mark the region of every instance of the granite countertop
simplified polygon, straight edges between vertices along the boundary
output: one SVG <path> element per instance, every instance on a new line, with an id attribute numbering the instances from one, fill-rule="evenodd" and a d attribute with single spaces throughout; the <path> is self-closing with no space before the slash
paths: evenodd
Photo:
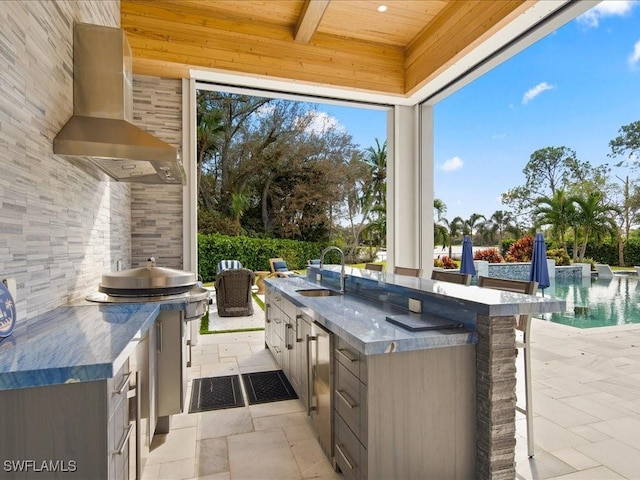
<path id="1" fill-rule="evenodd" d="M 187 299 L 182 299 L 143 303 L 96 303 L 83 300 L 57 308 L 18 325 L 11 336 L 0 340 L 0 390 L 99 380 L 112 378 L 153 324 L 161 311 L 182 310 L 186 308 Z"/>
<path id="2" fill-rule="evenodd" d="M 298 307 L 307 316 L 343 339 L 366 355 L 473 344 L 477 343 L 476 333 L 462 328 L 425 331 L 409 331 L 386 320 L 387 315 L 407 314 L 407 312 L 397 307 L 380 305 L 367 301 L 355 296 L 346 295 L 325 297 L 307 297 L 300 294 L 296 290 L 320 287 L 316 284 L 308 281 L 302 277 L 271 278 L 264 281 Z"/>
<path id="3" fill-rule="evenodd" d="M 498 316 L 544 313 L 564 310 L 566 302 L 553 298 L 519 294 L 471 286 L 459 285 L 425 279 L 346 267 L 347 291 L 346 295 L 323 297 L 305 297 L 295 290 L 323 287 L 317 283 L 305 277 L 274 278 L 265 280 L 267 284 L 275 288 L 314 321 L 341 337 L 365 355 L 472 344 L 477 343 L 475 328 L 475 315 Z M 446 319 L 463 322 L 466 328 L 423 331 L 411 331 L 386 321 L 388 315 L 408 314 L 407 310 L 389 302 L 369 300 L 362 295 L 370 294 L 379 298 L 388 293 L 402 298 L 411 297 L 421 300 L 423 313 L 417 316 L 424 318 Z M 340 271 L 340 265 L 325 265 L 322 270 L 322 275 L 337 275 Z M 348 286 L 357 285 L 360 295 L 350 295 Z M 308 272 L 309 278 L 314 278 L 319 269 L 310 266 Z"/>

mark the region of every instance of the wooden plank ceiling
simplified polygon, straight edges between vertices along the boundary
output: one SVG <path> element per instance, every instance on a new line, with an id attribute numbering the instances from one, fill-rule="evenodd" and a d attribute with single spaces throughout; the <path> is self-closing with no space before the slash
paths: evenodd
<path id="1" fill-rule="evenodd" d="M 189 0 L 121 0 L 121 26 L 126 32 L 133 51 L 134 73 L 176 78 L 189 77 L 189 68 L 260 76 L 403 96 L 411 94 L 534 4 L 534 0 Z M 378 12 L 378 6 L 387 4 L 387 12 Z"/>

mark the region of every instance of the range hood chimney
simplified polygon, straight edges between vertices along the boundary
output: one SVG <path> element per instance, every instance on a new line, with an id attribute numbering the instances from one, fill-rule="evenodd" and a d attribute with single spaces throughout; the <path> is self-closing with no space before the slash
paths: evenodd
<path id="1" fill-rule="evenodd" d="M 92 162 L 110 176 L 119 181 L 155 184 L 185 184 L 185 176 L 177 149 L 132 124 L 133 95 L 132 86 L 132 59 L 130 46 L 122 29 L 89 24 L 75 24 L 74 29 L 74 86 L 74 114 L 54 139 L 53 153 L 76 163 L 80 159 Z"/>

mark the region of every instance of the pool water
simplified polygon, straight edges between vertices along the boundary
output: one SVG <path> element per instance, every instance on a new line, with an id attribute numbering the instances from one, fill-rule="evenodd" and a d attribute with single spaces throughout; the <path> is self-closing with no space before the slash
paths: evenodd
<path id="1" fill-rule="evenodd" d="M 546 320 L 579 328 L 589 328 L 640 323 L 640 278 L 635 275 L 614 275 L 613 279 L 592 278 L 570 281 L 557 280 L 549 288 L 545 289 L 544 295 L 564 299 L 566 303 L 566 311 L 561 313 L 544 314 L 540 316 Z"/>

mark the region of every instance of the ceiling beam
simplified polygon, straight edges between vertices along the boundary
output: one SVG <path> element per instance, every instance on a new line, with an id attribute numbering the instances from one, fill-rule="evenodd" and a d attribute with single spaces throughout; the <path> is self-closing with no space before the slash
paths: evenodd
<path id="1" fill-rule="evenodd" d="M 330 0 L 306 0 L 305 4 L 298 20 L 294 37 L 295 41 L 309 43 L 317 29 Z"/>

